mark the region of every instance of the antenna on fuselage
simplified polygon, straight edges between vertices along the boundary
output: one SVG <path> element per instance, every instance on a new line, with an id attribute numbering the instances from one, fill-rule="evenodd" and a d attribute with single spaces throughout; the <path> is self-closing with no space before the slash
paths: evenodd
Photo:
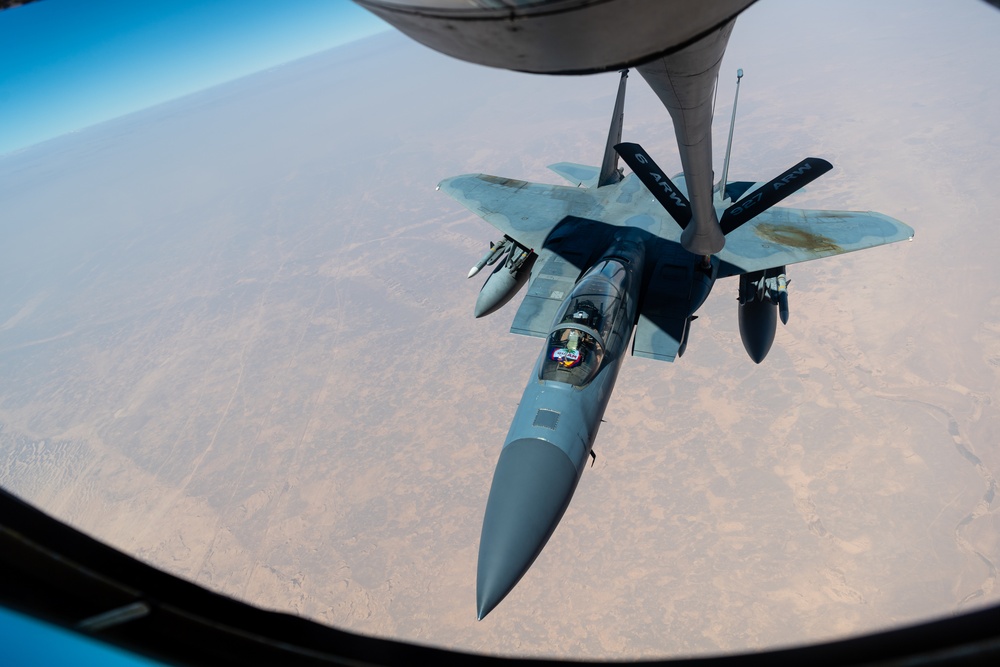
<path id="1" fill-rule="evenodd" d="M 628 74 L 628 69 L 622 69 L 617 96 L 605 151 L 596 187 L 617 183 L 621 180 L 621 173 L 618 169 L 618 154 L 613 147 L 621 142 L 623 123 L 625 91 Z"/>
<path id="2" fill-rule="evenodd" d="M 718 183 L 717 194 L 718 199 L 724 201 L 726 197 L 725 191 L 727 183 L 730 160 L 733 138 L 737 109 L 738 98 L 740 81 L 743 75 L 743 71 L 741 67 L 737 71 L 737 83 L 730 128 L 721 181 Z"/>

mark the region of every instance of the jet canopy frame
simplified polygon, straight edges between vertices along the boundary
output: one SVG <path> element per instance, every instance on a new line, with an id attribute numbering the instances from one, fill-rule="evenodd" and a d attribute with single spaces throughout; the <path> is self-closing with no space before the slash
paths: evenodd
<path id="1" fill-rule="evenodd" d="M 616 258 L 609 258 L 598 263 L 576 286 L 557 311 L 539 369 L 539 380 L 563 382 L 578 387 L 584 387 L 595 377 L 601 366 L 607 345 L 624 311 L 625 297 L 628 288 L 629 272 L 624 262 Z"/>

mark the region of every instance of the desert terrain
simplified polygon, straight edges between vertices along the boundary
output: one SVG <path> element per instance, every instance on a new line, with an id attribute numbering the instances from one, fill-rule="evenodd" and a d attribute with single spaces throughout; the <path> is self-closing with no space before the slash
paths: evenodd
<path id="1" fill-rule="evenodd" d="M 737 22 L 720 78 L 715 135 L 721 165 L 736 67 L 745 68 L 730 180 L 767 180 L 809 154 L 829 159 L 836 169 L 787 202 L 788 206 L 880 211 L 914 227 L 914 241 L 791 267 L 791 317 L 760 367 L 745 355 L 737 329 L 736 280 L 719 281 L 694 326 L 685 356 L 674 364 L 627 358 L 588 467 L 563 522 L 527 576 L 485 621 L 475 621 L 475 569 L 480 525 L 496 457 L 542 342 L 506 333 L 518 302 L 481 321 L 471 316 L 480 281 L 464 275 L 498 233 L 433 188 L 445 176 L 478 172 L 558 184 L 545 165 L 563 160 L 599 165 L 618 75 L 560 78 L 494 71 L 450 60 L 390 32 L 0 157 L 0 485 L 63 520 L 154 565 L 240 599 L 362 633 L 488 653 L 615 658 L 697 655 L 798 644 L 880 629 L 997 603 L 1000 523 L 995 496 L 1000 465 L 1000 210 L 996 11 L 984 3 L 841 3 L 819 6 L 767 1 L 754 5 Z M 668 170 L 680 170 L 668 116 L 637 74 L 629 82 L 624 139 L 641 142 Z"/>

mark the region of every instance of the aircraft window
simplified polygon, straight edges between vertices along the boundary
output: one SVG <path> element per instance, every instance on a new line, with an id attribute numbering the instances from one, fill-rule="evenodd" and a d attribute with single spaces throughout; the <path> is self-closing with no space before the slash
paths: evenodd
<path id="1" fill-rule="evenodd" d="M 623 265 L 615 260 L 608 260 L 594 268 L 573 290 L 556 315 L 554 326 L 579 327 L 592 330 L 602 345 L 606 344 L 617 320 L 618 313 L 622 306 L 628 274 Z"/>
<path id="2" fill-rule="evenodd" d="M 613 332 L 624 304 L 623 297 L 627 289 L 628 272 L 621 261 L 610 259 L 598 264 L 576 285 L 557 313 L 539 374 L 540 379 L 563 382 L 581 387 L 590 382 L 599 370 L 606 344 Z"/>
<path id="3" fill-rule="evenodd" d="M 628 274 L 622 262 L 613 259 L 605 261 L 593 271 L 590 275 L 599 275 L 609 282 L 620 292 L 624 290 L 626 281 Z"/>
<path id="4" fill-rule="evenodd" d="M 544 359 L 542 363 L 539 378 L 543 380 L 563 382 L 580 387 L 589 383 L 596 374 L 603 358 L 603 348 L 599 341 L 589 332 L 571 327 L 564 327 L 555 330 L 549 337 Z"/>

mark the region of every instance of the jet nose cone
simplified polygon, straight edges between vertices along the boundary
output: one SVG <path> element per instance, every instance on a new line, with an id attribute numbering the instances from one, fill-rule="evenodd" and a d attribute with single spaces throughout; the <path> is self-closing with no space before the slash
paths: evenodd
<path id="1" fill-rule="evenodd" d="M 497 464 L 485 513 L 479 550 L 477 580 L 477 601 L 478 617 L 481 621 L 509 592 L 526 572 L 543 548 L 567 508 L 579 479 L 578 471 L 567 455 L 552 443 L 536 439 L 519 439 L 504 447 Z"/>

